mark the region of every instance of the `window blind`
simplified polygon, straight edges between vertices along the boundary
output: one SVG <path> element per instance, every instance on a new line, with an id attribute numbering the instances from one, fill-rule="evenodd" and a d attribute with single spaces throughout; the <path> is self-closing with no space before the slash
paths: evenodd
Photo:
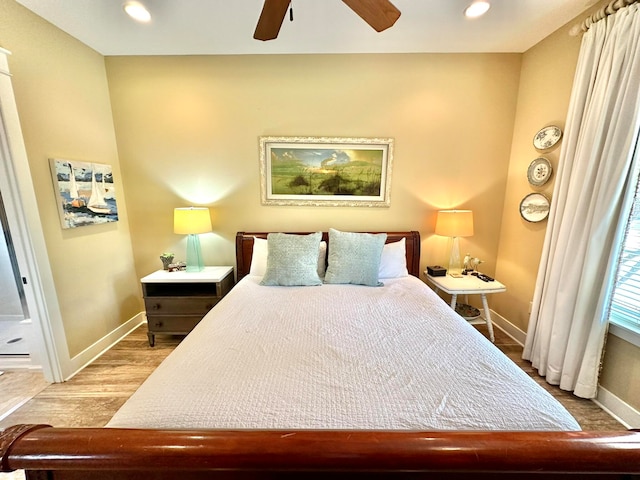
<path id="1" fill-rule="evenodd" d="M 612 297 L 610 312 L 610 320 L 619 325 L 631 329 L 640 334 L 640 188 L 636 193 L 629 222 L 625 236 L 623 250 L 619 261 L 614 290 Z"/>

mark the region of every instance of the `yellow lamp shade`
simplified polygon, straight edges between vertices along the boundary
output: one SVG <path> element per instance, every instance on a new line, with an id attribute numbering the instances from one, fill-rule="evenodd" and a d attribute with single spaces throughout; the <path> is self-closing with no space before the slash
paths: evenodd
<path id="1" fill-rule="evenodd" d="M 209 209 L 205 207 L 189 207 L 185 208 L 174 208 L 174 233 L 179 234 L 198 234 L 210 232 L 212 231 L 211 219 Z"/>
<path id="2" fill-rule="evenodd" d="M 443 210 L 438 212 L 435 229 L 435 233 L 438 235 L 450 237 L 461 237 L 472 236 L 474 233 L 473 222 L 473 214 L 471 210 Z"/>

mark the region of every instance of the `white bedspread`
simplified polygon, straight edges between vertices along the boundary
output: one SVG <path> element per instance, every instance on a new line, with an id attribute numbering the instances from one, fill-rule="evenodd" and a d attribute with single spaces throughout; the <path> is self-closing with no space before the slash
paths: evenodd
<path id="1" fill-rule="evenodd" d="M 415 277 L 385 280 L 385 286 L 326 285 L 311 287 L 260 287 L 258 276 L 246 276 L 197 326 L 112 418 L 108 427 L 191 429 L 349 429 L 455 430 L 580 430 L 571 415 L 548 393 L 457 314 L 430 289 Z"/>

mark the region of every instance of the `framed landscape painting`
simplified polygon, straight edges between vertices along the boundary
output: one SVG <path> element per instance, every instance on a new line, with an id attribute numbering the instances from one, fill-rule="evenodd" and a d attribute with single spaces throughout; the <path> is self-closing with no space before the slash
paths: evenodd
<path id="1" fill-rule="evenodd" d="M 118 211 L 117 207 L 114 182 L 111 165 L 58 159 L 50 159 L 50 163 L 54 184 L 58 209 L 62 228 L 66 229 L 118 221 Z"/>
<path id="2" fill-rule="evenodd" d="M 393 138 L 342 138 L 320 137 L 260 137 L 261 202 L 265 205 L 359 206 L 368 207 L 388 207 L 390 203 L 390 192 L 393 150 Z"/>

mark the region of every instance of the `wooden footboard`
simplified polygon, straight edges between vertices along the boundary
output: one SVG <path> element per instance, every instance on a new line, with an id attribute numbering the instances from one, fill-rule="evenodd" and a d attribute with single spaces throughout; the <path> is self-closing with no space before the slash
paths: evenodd
<path id="1" fill-rule="evenodd" d="M 576 478 L 640 478 L 640 432 L 473 432 L 323 431 L 225 431 L 207 430 L 199 431 L 137 430 L 98 428 L 54 428 L 42 425 L 17 425 L 0 433 L 1 471 L 26 470 L 28 479 L 142 479 L 313 478 L 341 476 L 352 478 L 512 478 L 559 478 L 571 473 Z"/>

